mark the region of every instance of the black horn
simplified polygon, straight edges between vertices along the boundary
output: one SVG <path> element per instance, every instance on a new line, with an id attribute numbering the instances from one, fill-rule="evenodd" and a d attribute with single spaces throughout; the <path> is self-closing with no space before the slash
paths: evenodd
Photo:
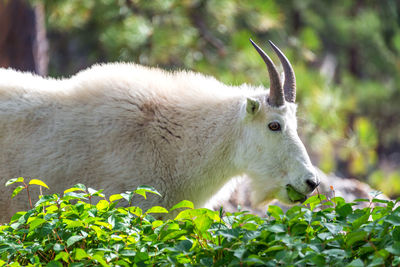
<path id="1" fill-rule="evenodd" d="M 294 71 L 289 61 L 279 48 L 270 41 L 269 42 L 270 44 L 279 58 L 283 67 L 285 78 L 283 87 L 286 101 L 294 103 L 296 98 L 296 80 Z"/>
<path id="2" fill-rule="evenodd" d="M 256 44 L 250 39 L 250 41 L 260 55 L 264 61 L 267 67 L 269 75 L 270 83 L 270 91 L 269 95 L 268 102 L 270 105 L 278 107 L 284 104 L 285 100 L 281 82 L 278 71 L 277 70 L 273 62 L 272 61 L 264 51 Z"/>

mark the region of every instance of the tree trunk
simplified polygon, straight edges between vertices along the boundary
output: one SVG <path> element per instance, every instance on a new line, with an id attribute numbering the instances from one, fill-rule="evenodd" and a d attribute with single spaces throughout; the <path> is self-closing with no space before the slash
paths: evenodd
<path id="1" fill-rule="evenodd" d="M 48 47 L 44 22 L 44 12 L 43 5 L 39 4 L 32 8 L 28 1 L 22 0 L 10 0 L 6 1 L 0 1 L 0 67 L 10 67 L 18 70 L 34 72 L 41 75 L 46 75 L 48 62 L 47 49 Z"/>

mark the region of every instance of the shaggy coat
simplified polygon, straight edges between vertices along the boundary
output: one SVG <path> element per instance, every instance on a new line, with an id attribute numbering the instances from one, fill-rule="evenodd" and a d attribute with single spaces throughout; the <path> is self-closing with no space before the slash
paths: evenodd
<path id="1" fill-rule="evenodd" d="M 200 207 L 232 177 L 246 172 L 253 178 L 256 185 L 254 196 L 258 202 L 274 198 L 288 181 L 278 182 L 283 172 L 290 174 L 295 165 L 280 161 L 294 153 L 306 158 L 301 164 L 311 166 L 307 154 L 296 134 L 295 104 L 288 103 L 278 108 L 270 107 L 267 103 L 268 91 L 261 87 L 252 87 L 245 85 L 238 87 L 224 85 L 213 78 L 190 72 L 170 72 L 133 64 L 118 63 L 95 66 L 67 79 L 51 79 L 7 69 L 0 69 L 0 221 L 4 221 L 17 211 L 28 209 L 25 193 L 11 199 L 12 188 L 4 187 L 6 181 L 12 177 L 39 178 L 49 185 L 51 192 L 61 192 L 79 182 L 96 189 L 105 189 L 104 193 L 108 195 L 136 189 L 139 185 L 151 185 L 161 193 L 162 197 L 154 196 L 147 200 L 138 199 L 136 203 L 145 208 L 155 205 L 169 207 L 184 199 L 192 200 L 196 207 Z M 272 149 L 274 143 L 283 142 L 283 137 L 268 137 L 266 133 L 257 133 L 266 131 L 266 121 L 271 116 L 282 121 L 282 130 L 287 129 L 289 139 L 300 143 L 300 150 L 293 146 Z M 250 117 L 246 108 L 249 98 L 261 104 L 256 115 Z M 303 183 L 292 181 L 299 191 L 305 192 L 309 191 Z M 273 155 L 265 153 L 264 139 L 268 139 Z"/>
<path id="2" fill-rule="evenodd" d="M 240 127 L 237 123 L 241 107 L 248 96 L 265 95 L 265 91 L 242 88 L 228 87 L 212 78 L 189 72 L 170 73 L 157 69 L 152 69 L 132 64 L 111 64 L 92 67 L 68 79 L 55 80 L 7 69 L 0 69 L 0 180 L 0 215 L 8 217 L 15 212 L 27 208 L 25 201 L 11 200 L 11 189 L 4 187 L 5 181 L 13 177 L 38 178 L 44 180 L 53 192 L 60 192 L 79 182 L 97 189 L 105 189 L 106 194 L 122 192 L 135 189 L 138 185 L 151 185 L 162 193 L 162 199 L 153 198 L 145 203 L 149 205 L 158 204 L 169 206 L 183 199 L 192 199 L 197 207 L 202 205 L 212 193 L 210 189 L 215 192 L 231 177 L 240 171 L 233 164 L 232 150 L 235 143 L 233 139 L 240 133 Z"/>

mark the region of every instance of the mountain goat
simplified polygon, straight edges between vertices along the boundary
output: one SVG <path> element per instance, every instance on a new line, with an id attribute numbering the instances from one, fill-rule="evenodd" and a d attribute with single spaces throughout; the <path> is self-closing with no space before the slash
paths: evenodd
<path id="1" fill-rule="evenodd" d="M 318 186 L 319 180 L 304 147 L 297 134 L 296 109 L 295 99 L 296 93 L 295 75 L 289 62 L 282 52 L 271 43 L 283 66 L 285 77 L 283 86 L 273 63 L 263 50 L 251 42 L 267 65 L 270 81 L 270 90 L 244 85 L 238 87 L 225 85 L 212 78 L 188 71 L 168 72 L 159 69 L 124 63 L 98 65 L 83 71 L 67 79 L 51 79 L 7 69 L 0 69 L 0 183 L 0 221 L 4 221 L 17 211 L 26 209 L 27 202 L 22 195 L 11 200 L 11 189 L 4 187 L 5 182 L 12 177 L 39 178 L 48 184 L 52 192 L 60 192 L 79 182 L 104 191 L 107 195 L 135 189 L 138 185 L 149 185 L 155 187 L 162 195 L 135 203 L 145 208 L 155 205 L 169 207 L 184 199 L 190 200 L 199 208 L 232 177 L 245 173 L 252 179 L 253 203 L 259 203 L 275 198 L 288 203 L 293 203 L 301 200 Z"/>

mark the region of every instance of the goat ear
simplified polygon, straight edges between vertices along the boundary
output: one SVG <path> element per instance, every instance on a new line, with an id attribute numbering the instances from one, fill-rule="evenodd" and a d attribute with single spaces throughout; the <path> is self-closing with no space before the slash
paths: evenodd
<path id="1" fill-rule="evenodd" d="M 260 107 L 260 102 L 258 100 L 251 98 L 247 98 L 246 108 L 246 112 L 251 115 L 253 115 L 257 113 L 259 111 Z"/>

